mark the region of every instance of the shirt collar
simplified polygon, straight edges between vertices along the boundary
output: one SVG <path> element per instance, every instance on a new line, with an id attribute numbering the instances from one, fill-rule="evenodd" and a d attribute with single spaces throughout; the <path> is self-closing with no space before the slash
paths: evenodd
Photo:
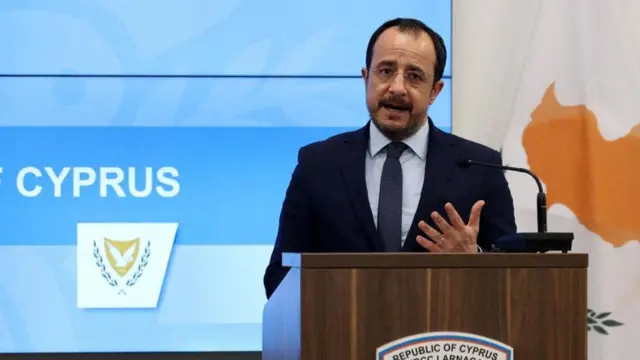
<path id="1" fill-rule="evenodd" d="M 413 135 L 403 141 L 415 154 L 423 160 L 426 160 L 427 149 L 429 128 L 429 123 L 425 121 L 424 125 Z M 372 157 L 376 155 L 391 142 L 386 136 L 382 134 L 372 121 L 370 121 L 369 128 L 370 132 L 369 141 L 369 152 Z"/>

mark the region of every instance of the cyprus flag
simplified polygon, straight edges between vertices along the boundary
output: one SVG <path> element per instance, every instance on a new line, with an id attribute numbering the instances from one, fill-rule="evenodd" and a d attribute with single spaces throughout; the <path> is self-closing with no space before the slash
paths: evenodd
<path id="1" fill-rule="evenodd" d="M 455 0 L 454 4 L 453 61 L 454 132 L 502 150 L 505 164 L 530 168 L 542 179 L 548 195 L 549 231 L 575 232 L 574 251 L 590 253 L 588 300 L 589 360 L 639 359 L 637 346 L 640 342 L 640 23 L 640 0 Z M 535 183 L 528 176 L 509 172 L 508 178 L 515 200 L 519 231 L 535 231 Z"/>

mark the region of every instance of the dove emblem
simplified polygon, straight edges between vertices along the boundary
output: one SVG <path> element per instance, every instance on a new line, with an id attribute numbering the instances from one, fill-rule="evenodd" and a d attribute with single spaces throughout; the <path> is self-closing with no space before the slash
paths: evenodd
<path id="1" fill-rule="evenodd" d="M 132 240 L 122 241 L 104 238 L 105 246 L 105 251 L 108 261 L 112 268 L 119 276 L 123 277 L 127 275 L 135 263 L 138 256 L 139 250 L 140 239 L 138 238 Z"/>

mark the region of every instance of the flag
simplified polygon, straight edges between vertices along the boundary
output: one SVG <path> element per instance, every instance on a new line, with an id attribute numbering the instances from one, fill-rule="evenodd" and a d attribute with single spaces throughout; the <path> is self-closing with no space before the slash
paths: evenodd
<path id="1" fill-rule="evenodd" d="M 636 359 L 640 333 L 640 24 L 640 3 L 636 0 L 456 0 L 453 4 L 453 132 L 457 134 L 501 150 L 505 164 L 529 168 L 541 178 L 547 193 L 549 231 L 574 232 L 573 252 L 589 253 L 588 287 L 588 360 Z M 518 231 L 536 231 L 536 183 L 524 174 L 508 172 L 507 176 L 514 199 Z"/>

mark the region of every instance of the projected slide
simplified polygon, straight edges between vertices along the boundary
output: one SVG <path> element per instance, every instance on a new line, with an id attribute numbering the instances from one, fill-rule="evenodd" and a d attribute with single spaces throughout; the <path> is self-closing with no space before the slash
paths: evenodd
<path id="1" fill-rule="evenodd" d="M 0 3 L 0 75 L 0 275 L 0 352 L 213 351 L 259 351 L 261 346 L 261 319 L 265 298 L 262 279 L 275 236 L 281 204 L 300 146 L 364 125 L 367 121 L 363 81 L 358 77 L 369 36 L 384 20 L 399 16 L 418 17 L 434 27 L 450 43 L 450 1 L 401 0 L 395 3 L 363 1 L 296 2 L 283 0 L 262 2 L 235 0 L 207 1 L 26 0 Z M 445 89 L 430 112 L 437 126 L 448 132 L 451 125 L 450 73 L 447 66 Z"/>

